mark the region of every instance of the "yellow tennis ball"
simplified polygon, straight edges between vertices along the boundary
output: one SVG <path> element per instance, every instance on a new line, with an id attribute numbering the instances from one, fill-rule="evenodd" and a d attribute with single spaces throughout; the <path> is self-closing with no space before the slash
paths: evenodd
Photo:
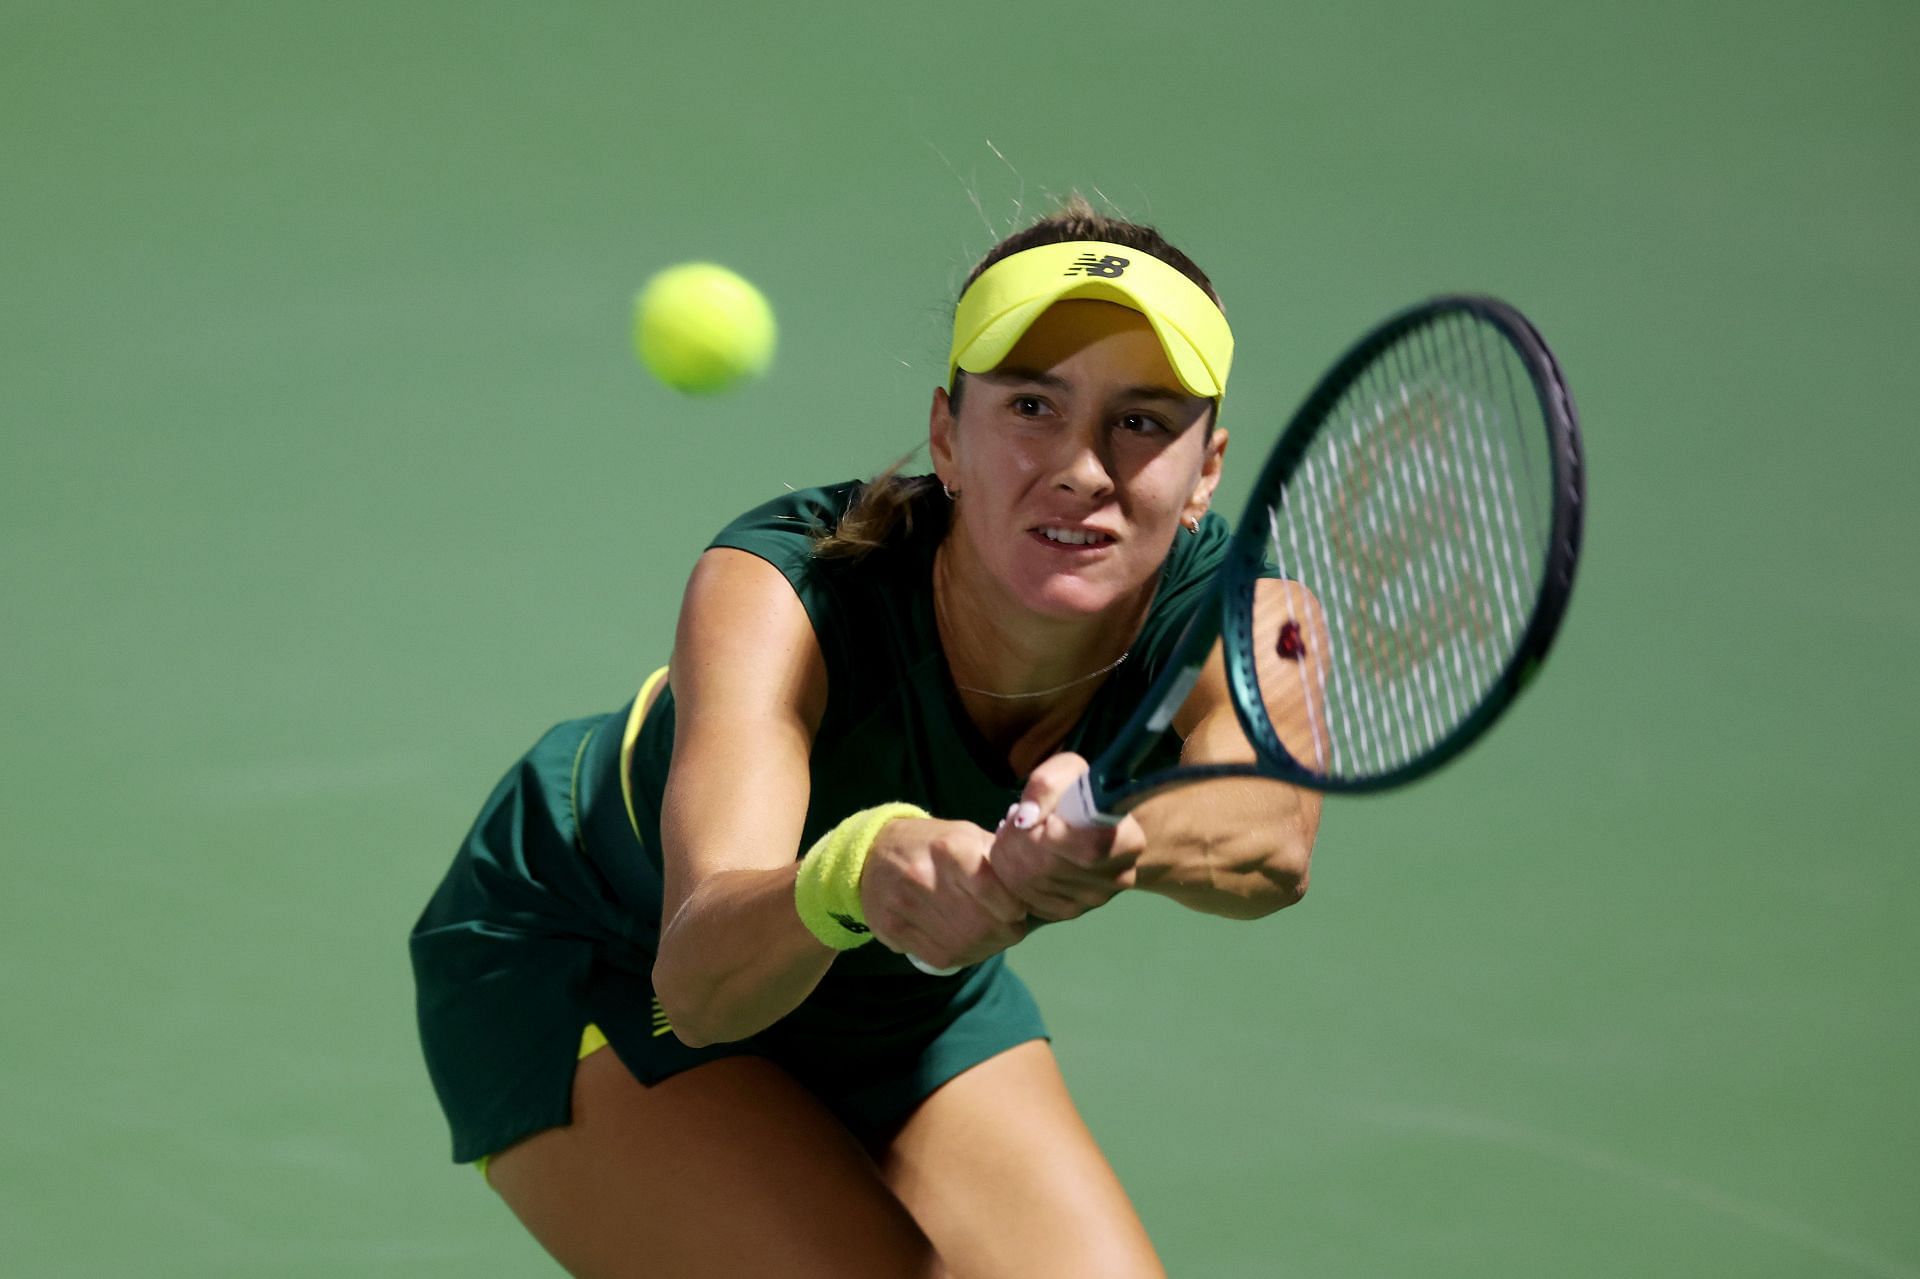
<path id="1" fill-rule="evenodd" d="M 664 269 L 645 284 L 635 299 L 634 340 L 637 357 L 664 384 L 687 393 L 722 392 L 765 371 L 773 358 L 777 331 L 773 311 L 763 294 L 743 277 L 715 263 L 693 262 Z"/>

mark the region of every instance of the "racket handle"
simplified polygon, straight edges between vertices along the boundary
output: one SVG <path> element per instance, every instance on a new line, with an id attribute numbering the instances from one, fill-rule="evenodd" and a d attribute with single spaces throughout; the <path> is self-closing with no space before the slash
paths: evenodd
<path id="1" fill-rule="evenodd" d="M 1081 829 L 1116 826 L 1122 820 L 1122 816 L 1102 812 L 1095 799 L 1091 779 L 1093 773 L 1089 770 L 1080 775 L 1073 786 L 1063 795 L 1054 812 L 1071 826 Z M 931 965 L 910 953 L 906 956 L 916 969 L 931 976 L 948 976 L 961 970 L 958 968 L 940 968 Z"/>
<path id="2" fill-rule="evenodd" d="M 1094 794 L 1092 782 L 1092 770 L 1080 774 L 1073 786 L 1062 797 L 1055 811 L 1068 825 L 1081 829 L 1116 826 L 1122 819 L 1122 815 L 1104 813 L 1100 808 Z"/>

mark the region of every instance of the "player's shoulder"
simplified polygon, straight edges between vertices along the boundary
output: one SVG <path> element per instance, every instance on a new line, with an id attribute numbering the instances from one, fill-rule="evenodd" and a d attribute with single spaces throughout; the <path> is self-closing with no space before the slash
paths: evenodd
<path id="1" fill-rule="evenodd" d="M 732 547 L 763 556 L 796 578 L 802 575 L 845 582 L 865 582 L 891 591 L 904 580 L 915 580 L 946 528 L 946 513 L 937 485 L 903 483 L 896 478 L 872 482 L 893 485 L 877 495 L 866 481 L 853 480 L 802 489 L 791 489 L 741 514 L 716 534 L 708 547 Z M 836 536 L 856 528 L 846 539 Z"/>
<path id="2" fill-rule="evenodd" d="M 719 531 L 711 545 L 734 545 L 738 539 L 748 538 L 771 542 L 790 542 L 809 549 L 816 540 L 831 534 L 861 488 L 860 481 L 850 480 L 835 484 L 788 490 L 753 507 L 734 518 Z"/>
<path id="3" fill-rule="evenodd" d="M 1200 520 L 1197 532 L 1190 533 L 1183 529 L 1176 533 L 1162 570 L 1162 594 L 1178 595 L 1191 586 L 1209 581 L 1223 562 L 1232 535 L 1227 520 L 1215 512 L 1210 511 Z"/>
<path id="4" fill-rule="evenodd" d="M 733 549 L 766 561 L 783 575 L 810 617 L 820 641 L 830 654 L 854 644 L 858 633 L 908 606 L 902 586 L 917 576 L 905 574 L 905 560 L 894 552 L 846 559 L 818 554 L 817 547 L 836 532 L 865 485 L 858 480 L 788 491 L 741 514 L 712 538 L 707 550 Z"/>
<path id="5" fill-rule="evenodd" d="M 1202 518 L 1197 532 L 1177 531 L 1163 564 L 1151 608 L 1134 646 L 1144 660 L 1135 664 L 1136 669 L 1156 670 L 1205 598 L 1221 565 L 1231 540 L 1231 531 L 1225 518 L 1210 512 Z"/>
<path id="6" fill-rule="evenodd" d="M 706 549 L 727 548 L 746 552 L 767 561 L 779 570 L 805 595 L 805 583 L 819 578 L 819 565 L 814 552 L 817 545 L 832 534 L 860 488 L 857 480 L 843 483 L 789 490 L 755 506 L 732 519 L 713 536 Z"/>

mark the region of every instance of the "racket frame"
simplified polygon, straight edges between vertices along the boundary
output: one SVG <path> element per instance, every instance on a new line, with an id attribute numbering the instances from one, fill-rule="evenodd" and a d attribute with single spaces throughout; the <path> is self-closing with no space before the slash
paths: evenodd
<path id="1" fill-rule="evenodd" d="M 1374 793 L 1411 783 L 1447 764 L 1482 735 L 1535 676 L 1562 622 L 1571 594 L 1584 527 L 1585 479 L 1577 413 L 1556 357 L 1530 321 L 1514 307 L 1485 295 L 1453 294 L 1435 297 L 1391 316 L 1353 344 L 1325 373 L 1292 417 L 1258 476 L 1215 580 L 1176 645 L 1174 655 L 1136 711 L 1061 806 L 1062 817 L 1108 824 L 1158 791 L 1191 782 L 1226 777 L 1267 777 L 1328 793 Z M 1440 741 L 1410 761 L 1383 773 L 1353 778 L 1328 777 L 1303 766 L 1284 746 L 1259 695 L 1252 624 L 1256 586 L 1266 575 L 1271 509 L 1285 501 L 1286 488 L 1338 401 L 1382 352 L 1410 332 L 1455 313 L 1474 317 L 1501 331 L 1521 356 L 1546 421 L 1552 502 L 1544 568 L 1527 625 L 1508 660 L 1472 711 Z M 1221 641 L 1232 704 L 1256 756 L 1256 763 L 1182 766 L 1141 777 L 1131 776 L 1167 729 L 1197 680 L 1217 637 Z"/>

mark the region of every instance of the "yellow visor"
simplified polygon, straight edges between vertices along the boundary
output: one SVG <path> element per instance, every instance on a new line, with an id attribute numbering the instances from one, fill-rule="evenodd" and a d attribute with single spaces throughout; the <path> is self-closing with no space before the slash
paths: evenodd
<path id="1" fill-rule="evenodd" d="M 981 374 L 998 366 L 1039 316 L 1058 301 L 1083 298 L 1113 302 L 1139 312 L 1148 319 L 1182 385 L 1194 396 L 1217 399 L 1224 394 L 1234 343 L 1226 318 L 1207 293 L 1176 268 L 1139 250 L 1104 242 L 1076 241 L 1041 246 L 1011 255 L 986 270 L 964 293 L 957 306 L 948 386 L 957 370 Z"/>

